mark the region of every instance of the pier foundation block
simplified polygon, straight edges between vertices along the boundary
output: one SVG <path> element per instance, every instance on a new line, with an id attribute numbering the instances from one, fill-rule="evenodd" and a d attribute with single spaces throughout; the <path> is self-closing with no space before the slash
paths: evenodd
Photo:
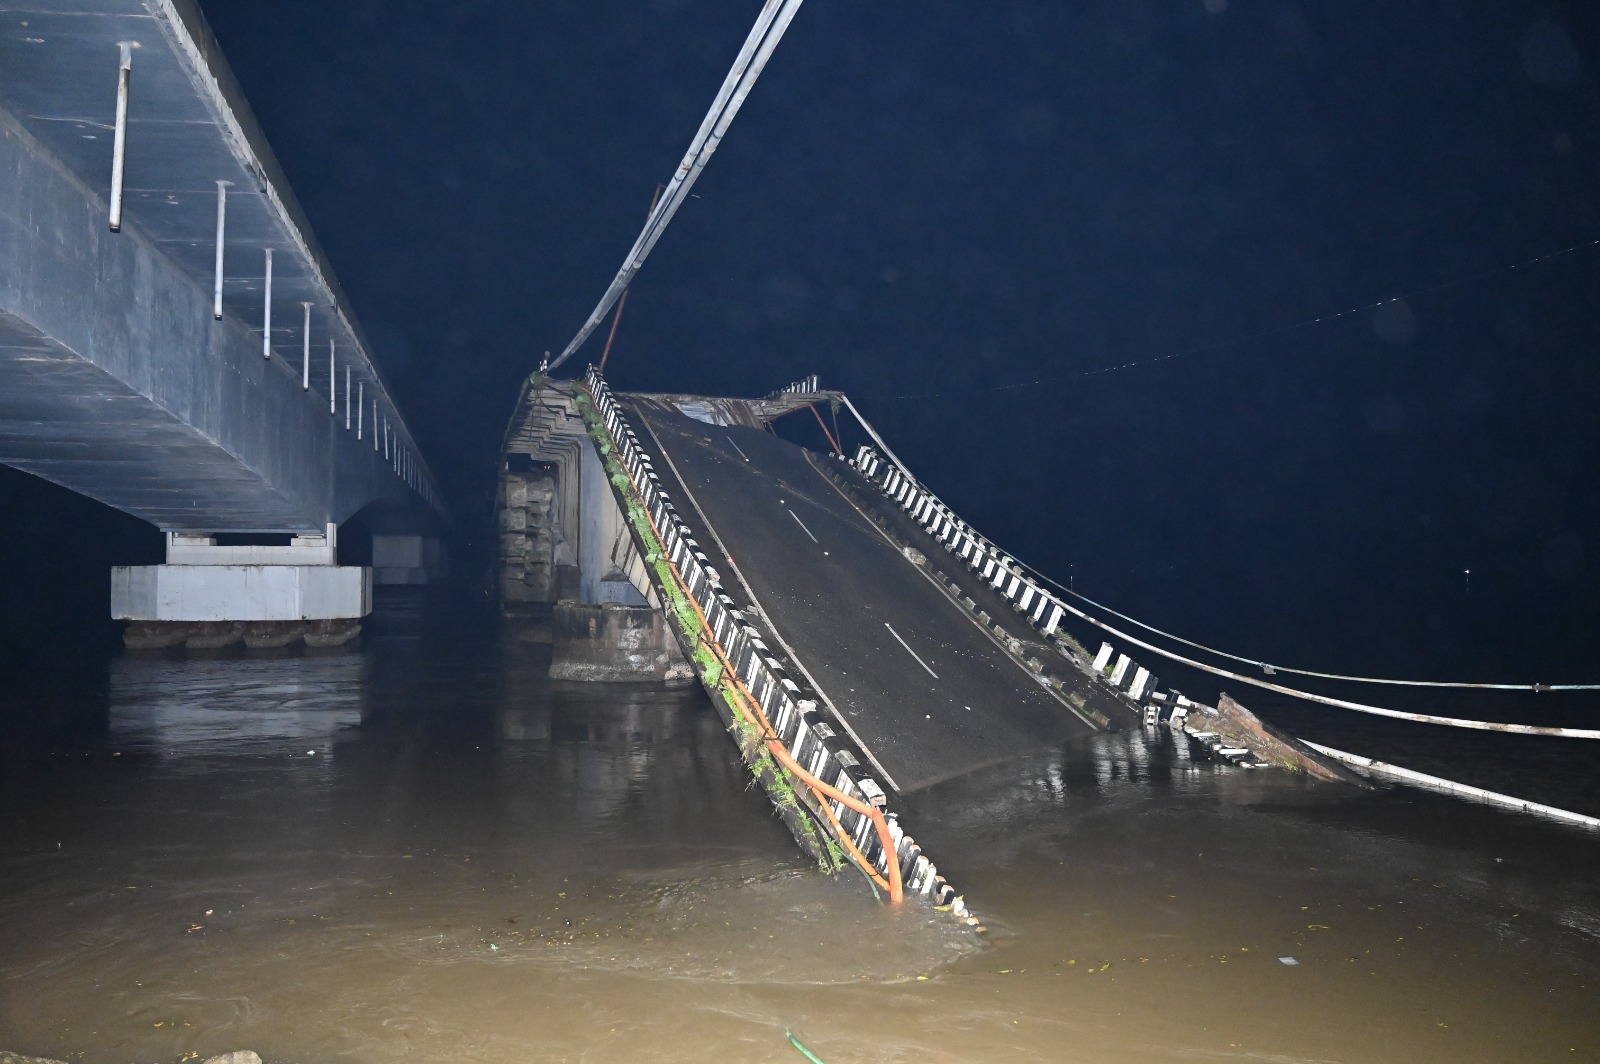
<path id="1" fill-rule="evenodd" d="M 131 622 L 123 638 L 129 648 L 149 649 L 183 644 L 193 649 L 214 649 L 242 641 L 254 648 L 280 647 L 303 641 L 309 646 L 340 646 L 359 633 L 362 618 L 372 611 L 372 569 L 334 565 L 333 525 L 324 536 L 295 536 L 284 546 L 217 545 L 214 537 L 169 533 L 167 565 L 119 566 L 112 569 L 111 610 L 113 618 Z"/>
<path id="2" fill-rule="evenodd" d="M 648 682 L 686 685 L 695 682 L 695 675 L 679 648 L 660 611 L 650 606 L 631 606 L 614 603 L 592 604 L 566 600 L 556 603 L 552 613 L 552 662 L 549 675 L 557 679 L 605 682 Z"/>

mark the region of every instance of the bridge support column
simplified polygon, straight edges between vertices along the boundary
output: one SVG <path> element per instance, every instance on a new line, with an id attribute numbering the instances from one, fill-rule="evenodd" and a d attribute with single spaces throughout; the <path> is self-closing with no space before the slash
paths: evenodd
<path id="1" fill-rule="evenodd" d="M 379 585 L 416 585 L 427 584 L 445 575 L 444 555 L 438 539 L 422 535 L 375 534 L 372 539 L 373 582 Z"/>
<path id="2" fill-rule="evenodd" d="M 361 619 L 371 612 L 372 569 L 335 565 L 337 526 L 330 524 L 322 535 L 294 535 L 286 545 L 219 545 L 214 535 L 168 532 L 166 565 L 113 567 L 111 616 L 130 622 L 123 638 L 135 650 L 184 644 L 192 648 L 215 648 L 242 641 L 251 647 L 280 647 L 303 641 L 309 647 L 341 646 L 360 633 Z"/>

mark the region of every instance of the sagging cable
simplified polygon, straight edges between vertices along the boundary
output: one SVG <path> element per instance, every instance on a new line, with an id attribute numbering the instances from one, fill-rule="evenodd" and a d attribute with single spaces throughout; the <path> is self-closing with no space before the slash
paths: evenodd
<path id="1" fill-rule="evenodd" d="M 1600 690 L 1600 683 L 1564 684 L 1520 684 L 1450 681 L 1431 681 L 1336 674 L 1278 665 L 1216 649 L 1160 629 L 1111 608 L 1067 587 L 1007 551 L 1006 556 L 1038 580 L 1060 592 L 1148 632 L 1214 656 L 1260 668 L 1267 675 L 1282 673 L 1339 681 L 1413 687 L 1534 692 L 1567 692 Z M 846 396 L 841 395 L 845 406 L 885 456 L 899 469 L 901 474 L 932 498 L 937 505 L 953 516 L 954 512 L 926 487 L 892 451 Z M 1183 663 L 1191 664 L 1249 683 L 1257 683 L 1254 679 L 1196 663 L 1139 642 L 1144 647 Z M 1062 602 L 1065 608 L 1099 627 L 1134 641 Z M 1262 682 L 1265 687 L 1286 692 L 1294 690 Z M 1322 700 L 1350 708 L 1356 705 L 1335 700 Z M 1317 701 L 1317 696 L 1302 694 Z"/>

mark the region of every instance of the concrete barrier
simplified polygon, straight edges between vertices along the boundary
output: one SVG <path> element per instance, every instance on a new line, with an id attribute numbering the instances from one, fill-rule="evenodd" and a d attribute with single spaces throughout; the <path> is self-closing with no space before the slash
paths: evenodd
<path id="1" fill-rule="evenodd" d="M 913 519 L 955 558 L 1001 593 L 1018 613 L 1026 617 L 1031 625 L 1049 638 L 1054 638 L 1066 610 L 1062 603 L 1024 573 L 1017 562 L 977 533 L 934 496 L 898 467 L 883 460 L 871 446 L 861 446 L 849 464 L 909 513 Z"/>

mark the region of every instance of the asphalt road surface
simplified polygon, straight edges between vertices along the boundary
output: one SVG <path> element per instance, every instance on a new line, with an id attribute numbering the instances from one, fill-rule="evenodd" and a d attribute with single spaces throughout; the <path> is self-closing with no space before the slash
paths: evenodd
<path id="1" fill-rule="evenodd" d="M 663 459 L 655 464 L 684 519 L 701 527 L 697 506 L 716 534 L 696 537 L 724 577 L 723 584 L 736 601 L 746 597 L 739 578 L 822 697 L 893 789 L 905 793 L 1093 730 L 1011 658 L 911 560 L 885 538 L 808 462 L 803 449 L 755 429 L 709 425 L 658 407 L 629 404 L 632 415 L 644 424 L 640 442 Z M 672 478 L 680 480 L 687 493 L 676 490 Z"/>

